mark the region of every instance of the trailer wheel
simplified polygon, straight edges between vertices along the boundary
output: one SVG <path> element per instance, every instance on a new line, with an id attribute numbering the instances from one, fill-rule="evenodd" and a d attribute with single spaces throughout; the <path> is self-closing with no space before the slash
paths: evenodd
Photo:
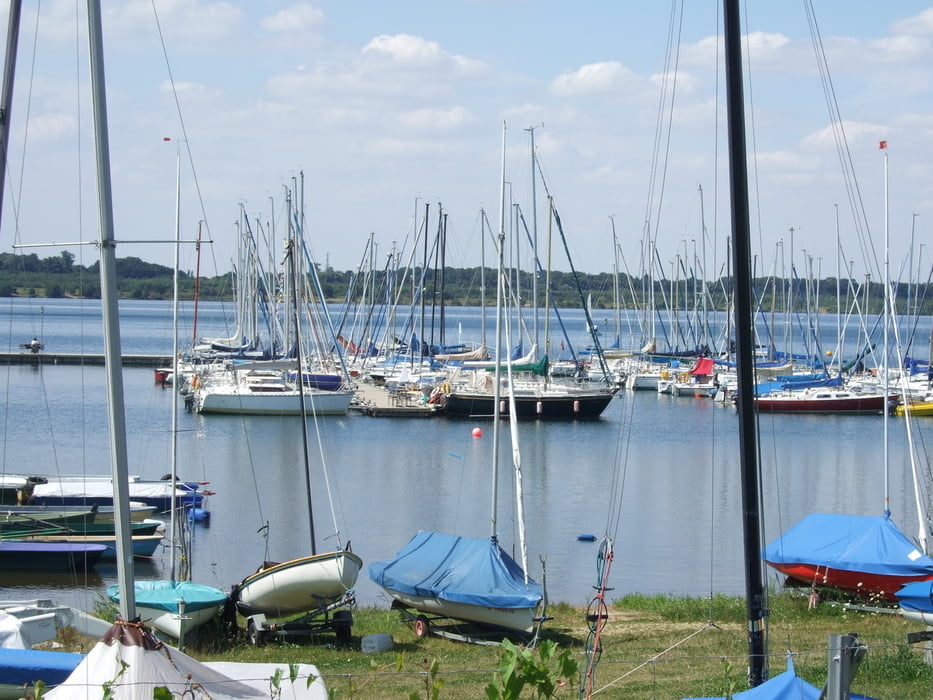
<path id="1" fill-rule="evenodd" d="M 415 620 L 413 625 L 415 636 L 422 639 L 431 635 L 431 627 L 430 622 L 426 616 L 422 615 L 418 615 Z"/>
<path id="2" fill-rule="evenodd" d="M 263 631 L 258 628 L 254 621 L 250 619 L 247 624 L 247 638 L 250 644 L 257 646 L 262 645 L 265 636 Z"/>

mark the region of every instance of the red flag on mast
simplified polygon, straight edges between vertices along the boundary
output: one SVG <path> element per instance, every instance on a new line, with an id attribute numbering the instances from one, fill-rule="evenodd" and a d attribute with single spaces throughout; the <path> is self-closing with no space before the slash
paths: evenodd
<path id="1" fill-rule="evenodd" d="M 886 149 L 887 147 L 887 141 L 885 140 L 883 140 L 879 142 L 879 149 Z"/>

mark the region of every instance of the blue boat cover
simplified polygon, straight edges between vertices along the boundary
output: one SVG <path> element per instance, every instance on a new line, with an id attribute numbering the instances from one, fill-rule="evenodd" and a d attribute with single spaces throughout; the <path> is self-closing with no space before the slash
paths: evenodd
<path id="1" fill-rule="evenodd" d="M 227 595 L 219 589 L 189 581 L 153 580 L 141 580 L 134 583 L 136 602 L 141 605 L 170 612 L 177 612 L 179 600 L 184 600 L 188 611 L 195 611 L 219 605 L 226 599 Z M 120 597 L 118 585 L 111 585 L 106 592 L 112 601 L 119 603 Z"/>
<path id="2" fill-rule="evenodd" d="M 917 581 L 904 584 L 896 594 L 896 596 L 902 609 L 928 613 L 933 613 L 933 581 Z"/>
<path id="3" fill-rule="evenodd" d="M 933 559 L 922 553 L 912 541 L 886 516 L 867 516 L 815 513 L 807 516 L 787 532 L 765 548 L 764 560 L 776 564 L 806 563 L 840 570 L 900 576 L 933 575 Z"/>
<path id="4" fill-rule="evenodd" d="M 370 563 L 367 574 L 376 583 L 384 588 L 412 595 L 437 598 L 451 602 L 493 607 L 519 609 L 536 607 L 543 597 L 542 587 L 532 580 L 526 585 L 521 567 L 491 538 L 470 538 L 422 530 L 390 561 Z"/>
<path id="5" fill-rule="evenodd" d="M 789 654 L 786 671 L 751 689 L 736 693 L 730 696 L 735 700 L 818 700 L 822 691 L 796 675 L 792 659 Z M 872 700 L 871 698 L 852 692 L 848 697 L 854 700 Z M 695 698 L 687 698 L 683 700 L 727 700 L 722 696 L 717 697 Z"/>
<path id="6" fill-rule="evenodd" d="M 14 649 L 0 648 L 0 680 L 3 684 L 16 685 L 34 684 L 38 679 L 49 685 L 57 685 L 67 679 L 84 658 L 84 654 L 28 649 Z"/>

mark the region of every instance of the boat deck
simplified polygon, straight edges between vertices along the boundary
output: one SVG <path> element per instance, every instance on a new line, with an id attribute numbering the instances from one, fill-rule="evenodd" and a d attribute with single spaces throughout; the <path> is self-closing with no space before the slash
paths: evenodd
<path id="1" fill-rule="evenodd" d="M 356 393 L 350 406 L 351 410 L 367 415 L 377 417 L 422 417 L 427 418 L 443 414 L 438 405 L 424 403 L 421 392 L 390 391 L 384 387 L 362 382 L 357 385 Z"/>

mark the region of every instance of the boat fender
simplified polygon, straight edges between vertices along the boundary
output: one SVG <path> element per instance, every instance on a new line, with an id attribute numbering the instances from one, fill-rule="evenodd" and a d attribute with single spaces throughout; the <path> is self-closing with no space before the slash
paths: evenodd
<path id="1" fill-rule="evenodd" d="M 393 635 L 386 633 L 380 634 L 372 634 L 363 637 L 361 641 L 361 651 L 364 653 L 373 653 L 391 650 L 394 645 Z"/>
<path id="2" fill-rule="evenodd" d="M 205 509 L 192 507 L 188 509 L 188 516 L 191 521 L 196 522 L 200 522 L 208 525 L 210 521 L 210 511 Z"/>

